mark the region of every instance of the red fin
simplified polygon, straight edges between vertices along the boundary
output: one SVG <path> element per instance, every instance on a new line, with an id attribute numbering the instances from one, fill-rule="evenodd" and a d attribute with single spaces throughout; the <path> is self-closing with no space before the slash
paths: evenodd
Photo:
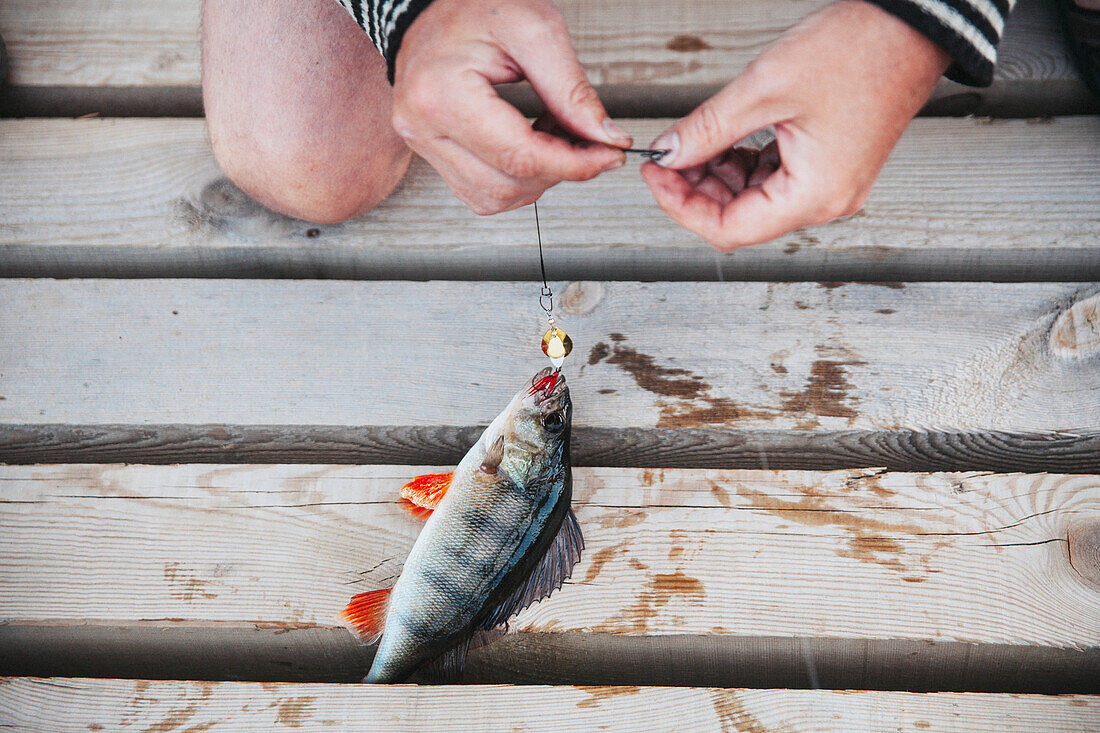
<path id="1" fill-rule="evenodd" d="M 389 598 L 392 588 L 356 594 L 349 602 L 346 608 L 338 614 L 337 620 L 362 641 L 368 644 L 373 644 L 379 639 L 383 631 Z"/>
<path id="2" fill-rule="evenodd" d="M 402 498 L 423 509 L 431 511 L 436 508 L 450 486 L 453 478 L 453 471 L 448 473 L 430 474 L 418 476 L 402 487 L 400 494 Z"/>

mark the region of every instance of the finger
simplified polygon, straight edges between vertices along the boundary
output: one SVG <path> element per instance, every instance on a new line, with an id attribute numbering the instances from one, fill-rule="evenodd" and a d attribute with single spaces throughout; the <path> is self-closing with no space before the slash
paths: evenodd
<path id="1" fill-rule="evenodd" d="M 462 202 L 479 215 L 488 215 L 510 210 L 523 206 L 538 198 L 551 184 L 536 180 L 519 181 L 509 177 L 494 169 L 454 142 L 443 138 L 438 138 L 429 146 L 417 151 L 440 175 L 448 186 Z"/>
<path id="2" fill-rule="evenodd" d="M 706 165 L 699 165 L 679 171 L 680 174 L 689 185 L 693 187 L 702 181 L 707 174 Z"/>
<path id="3" fill-rule="evenodd" d="M 768 241 L 788 232 L 819 220 L 819 207 L 813 196 L 800 189 L 781 167 L 762 186 L 745 189 L 725 206 L 689 187 L 682 177 L 653 165 L 643 165 L 642 173 L 661 208 L 684 227 L 698 234 L 718 249 L 727 250 Z"/>
<path id="4" fill-rule="evenodd" d="M 725 87 L 663 133 L 652 144 L 652 148 L 670 151 L 656 161 L 659 165 L 679 169 L 696 165 L 717 156 L 735 143 L 767 125 L 782 121 L 781 116 L 755 87 L 755 83 L 746 74 L 742 74 Z"/>
<path id="5" fill-rule="evenodd" d="M 445 125 L 447 137 L 495 169 L 514 179 L 543 179 L 555 182 L 563 180 L 579 181 L 590 179 L 604 171 L 619 167 L 625 162 L 625 155 L 621 150 L 603 145 L 572 145 L 567 141 L 548 133 L 534 130 L 520 112 L 499 97 L 493 89 L 483 81 L 454 90 L 451 105 L 452 115 Z"/>
<path id="6" fill-rule="evenodd" d="M 777 169 L 781 164 L 778 140 L 772 140 L 759 151 L 756 166 L 770 166 Z"/>
<path id="7" fill-rule="evenodd" d="M 642 176 L 652 192 L 656 201 L 662 210 L 683 227 L 710 241 L 720 233 L 717 226 L 720 221 L 722 205 L 709 196 L 697 192 L 679 172 L 665 169 L 654 163 L 644 163 L 641 169 Z"/>
<path id="8" fill-rule="evenodd" d="M 631 147 L 633 139 L 610 119 L 597 93 L 590 83 L 577 57 L 564 22 L 541 23 L 533 27 L 536 38 L 517 41 L 509 44 L 508 51 L 551 114 L 569 131 L 585 139 L 622 148 Z"/>
<path id="9" fill-rule="evenodd" d="M 723 181 L 714 175 L 708 175 L 694 186 L 696 192 L 706 195 L 718 202 L 720 205 L 724 206 L 732 201 L 735 195 Z"/>
<path id="10" fill-rule="evenodd" d="M 761 165 L 754 170 L 749 177 L 746 183 L 746 187 L 754 187 L 762 185 L 778 168 L 770 165 Z"/>
<path id="11" fill-rule="evenodd" d="M 749 173 L 749 169 L 740 153 L 736 150 L 730 150 L 727 154 L 708 163 L 707 168 L 710 174 L 720 179 L 733 194 L 740 192 L 745 186 Z"/>

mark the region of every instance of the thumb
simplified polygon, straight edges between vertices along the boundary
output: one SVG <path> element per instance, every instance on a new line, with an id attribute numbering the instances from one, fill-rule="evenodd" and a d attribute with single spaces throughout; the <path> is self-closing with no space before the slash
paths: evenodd
<path id="1" fill-rule="evenodd" d="M 556 120 L 571 133 L 586 140 L 603 143 L 616 147 L 629 147 L 633 142 L 631 137 L 611 120 L 596 91 L 591 85 L 578 59 L 566 32 L 552 34 L 546 44 L 531 44 L 511 55 L 520 66 L 535 92 Z"/>
<path id="2" fill-rule="evenodd" d="M 738 77 L 658 137 L 651 145 L 652 149 L 669 151 L 654 161 L 666 168 L 684 169 L 707 162 L 752 133 L 780 120 L 772 119 L 761 95 Z"/>

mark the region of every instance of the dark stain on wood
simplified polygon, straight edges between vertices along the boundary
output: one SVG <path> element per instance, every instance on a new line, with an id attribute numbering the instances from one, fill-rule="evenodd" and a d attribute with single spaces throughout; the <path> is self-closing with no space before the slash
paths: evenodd
<path id="1" fill-rule="evenodd" d="M 713 480 L 709 480 L 708 483 L 709 483 L 711 492 L 723 507 L 731 507 L 731 502 L 728 491 Z"/>
<path id="2" fill-rule="evenodd" d="M 208 430 L 207 430 L 205 434 L 208 438 L 219 441 L 227 441 L 232 438 L 231 434 L 223 428 L 213 428 Z"/>
<path id="3" fill-rule="evenodd" d="M 896 312 L 895 309 L 889 308 L 876 309 L 876 313 L 888 315 L 889 314 L 893 314 Z"/>
<path id="4" fill-rule="evenodd" d="M 792 255 L 798 252 L 801 248 L 801 243 L 791 241 L 786 244 L 783 250 L 784 254 Z"/>
<path id="5" fill-rule="evenodd" d="M 797 309 L 802 310 L 807 310 L 812 307 L 802 301 L 794 300 L 794 305 Z"/>
<path id="6" fill-rule="evenodd" d="M 600 394 L 613 394 L 617 392 L 617 390 L 610 388 L 603 388 L 598 390 L 599 395 Z"/>
<path id="7" fill-rule="evenodd" d="M 600 528 L 622 528 L 637 525 L 645 520 L 645 510 L 639 510 L 633 511 L 625 510 L 619 510 L 618 512 L 600 522 Z"/>
<path id="8" fill-rule="evenodd" d="M 916 728 L 925 729 L 930 728 L 931 726 L 930 722 L 925 720 L 918 720 L 913 722 Z"/>
<path id="9" fill-rule="evenodd" d="M 710 388 L 701 378 L 682 368 L 663 367 L 656 364 L 654 358 L 626 346 L 616 345 L 607 362 L 621 367 L 634 378 L 638 386 L 657 395 L 682 399 L 697 399 L 703 391 Z"/>
<path id="10" fill-rule="evenodd" d="M 922 582 L 930 573 L 937 572 L 929 567 L 932 554 L 949 544 L 944 540 L 936 542 L 928 553 L 920 554 L 906 549 L 902 538 L 906 536 L 921 536 L 923 540 L 928 533 L 922 527 L 908 522 L 890 521 L 862 515 L 851 509 L 837 507 L 829 502 L 825 496 L 819 496 L 814 486 L 797 487 L 803 496 L 794 500 L 787 500 L 742 488 L 736 489 L 739 495 L 749 500 L 751 508 L 765 511 L 785 520 L 812 527 L 835 526 L 846 535 L 846 545 L 836 551 L 837 555 L 880 566 L 899 573 L 908 582 Z"/>
<path id="11" fill-rule="evenodd" d="M 727 690 L 715 690 L 712 694 L 712 704 L 721 726 L 722 733 L 768 733 L 768 729 L 764 726 L 758 718 L 747 711 L 743 703 L 735 692 Z"/>
<path id="12" fill-rule="evenodd" d="M 813 362 L 804 390 L 798 391 L 784 391 L 779 394 L 784 398 L 782 408 L 787 411 L 820 416 L 850 418 L 857 418 L 858 412 L 849 404 L 855 400 L 849 393 L 853 386 L 848 382 L 846 368 L 853 366 L 858 366 L 866 363 L 861 361 L 841 361 L 830 359 L 819 359 Z"/>
<path id="13" fill-rule="evenodd" d="M 880 281 L 874 282 L 867 283 L 870 285 L 892 289 L 900 290 L 905 288 L 905 284 L 901 282 L 891 281 Z"/>
<path id="14" fill-rule="evenodd" d="M 182 733 L 201 733 L 213 727 L 217 724 L 217 721 L 211 721 L 187 727 Z"/>
<path id="15" fill-rule="evenodd" d="M 603 700 L 618 696 L 637 694 L 642 689 L 638 686 L 578 686 L 579 689 L 587 693 L 590 697 L 577 703 L 577 708 L 593 708 L 598 707 Z"/>
<path id="16" fill-rule="evenodd" d="M 593 630 L 599 632 L 644 634 L 649 632 L 652 619 L 656 617 L 660 609 L 666 606 L 674 596 L 684 596 L 687 603 L 698 606 L 702 604 L 705 593 L 702 582 L 697 579 L 686 575 L 680 569 L 673 573 L 662 573 L 654 575 L 635 599 L 635 603 L 612 618 L 605 624 L 594 626 Z"/>
<path id="17" fill-rule="evenodd" d="M 666 45 L 667 49 L 678 52 L 694 52 L 711 49 L 713 47 L 699 37 L 692 35 L 683 35 L 675 35 Z"/>
<path id="18" fill-rule="evenodd" d="M 603 548 L 592 555 L 588 568 L 582 582 L 586 583 L 590 583 L 597 578 L 605 564 L 612 559 L 615 555 L 626 552 L 626 542 L 622 542 L 615 545 Z"/>
<path id="19" fill-rule="evenodd" d="M 191 704 L 186 707 L 169 711 L 164 719 L 145 728 L 143 733 L 167 733 L 176 729 L 181 726 L 193 717 L 198 708 L 197 704 Z"/>
<path id="20" fill-rule="evenodd" d="M 639 387 L 659 397 L 658 404 L 660 412 L 656 427 L 689 427 L 732 422 L 751 417 L 774 418 L 774 413 L 769 410 L 747 408 L 733 402 L 730 398 L 711 395 L 712 386 L 701 377 L 684 368 L 658 365 L 653 357 L 623 344 L 625 336 L 615 332 L 609 336 L 615 344 L 606 360 L 627 372 Z"/>
<path id="21" fill-rule="evenodd" d="M 773 362 L 769 364 L 773 371 L 778 374 L 787 374 L 788 370 L 785 366 L 779 363 Z"/>
<path id="22" fill-rule="evenodd" d="M 306 718 L 310 717 L 314 711 L 315 697 L 307 697 L 303 696 L 286 699 L 278 703 L 278 714 L 275 723 L 294 728 L 301 727 Z"/>
<path id="23" fill-rule="evenodd" d="M 218 595 L 207 590 L 208 581 L 201 578 L 196 570 L 189 568 L 178 562 L 165 563 L 163 574 L 165 579 L 172 587 L 170 593 L 173 598 L 186 602 L 190 602 L 197 598 L 202 599 L 215 599 Z"/>
<path id="24" fill-rule="evenodd" d="M 610 354 L 610 348 L 605 342 L 599 342 L 594 345 L 590 351 L 587 362 L 588 365 L 595 365 L 605 358 Z"/>

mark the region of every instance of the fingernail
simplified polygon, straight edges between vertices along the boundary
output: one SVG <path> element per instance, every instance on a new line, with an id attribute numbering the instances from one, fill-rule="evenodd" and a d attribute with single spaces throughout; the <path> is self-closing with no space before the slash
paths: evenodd
<path id="1" fill-rule="evenodd" d="M 680 150 L 680 138 L 678 134 L 675 130 L 668 130 L 657 138 L 651 145 L 651 148 L 657 150 L 667 150 L 668 152 L 655 159 L 656 163 L 664 167 L 669 167 L 676 159 Z"/>
<path id="2" fill-rule="evenodd" d="M 631 140 L 631 137 L 625 131 L 609 118 L 605 118 L 603 122 L 603 127 L 606 133 L 614 140 L 627 141 Z"/>
<path id="3" fill-rule="evenodd" d="M 625 164 L 625 155 L 621 158 L 617 159 L 606 165 L 603 169 L 604 172 L 606 172 L 620 168 Z"/>

